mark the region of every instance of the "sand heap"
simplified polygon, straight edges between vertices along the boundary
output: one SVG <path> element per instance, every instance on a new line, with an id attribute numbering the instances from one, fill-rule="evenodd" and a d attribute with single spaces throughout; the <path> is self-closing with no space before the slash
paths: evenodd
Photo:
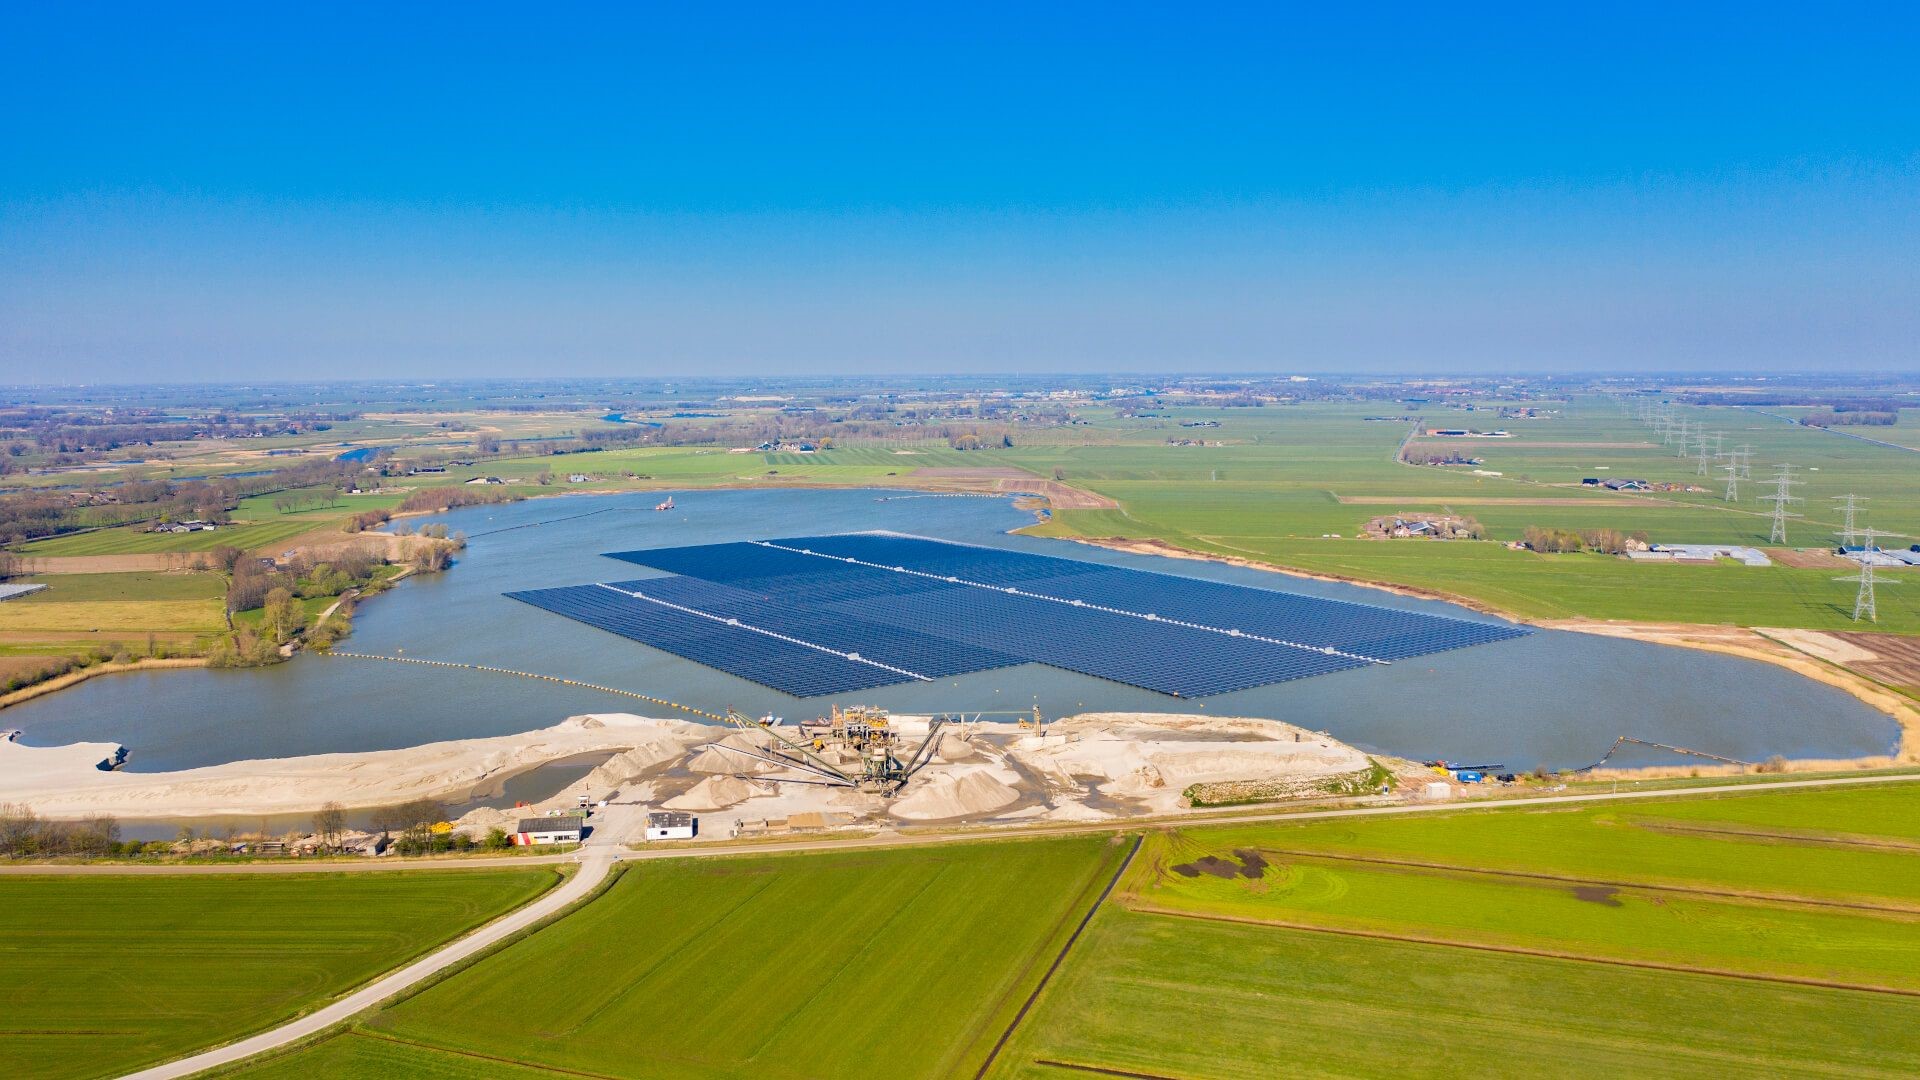
<path id="1" fill-rule="evenodd" d="M 979 766 L 938 773 L 909 785 L 905 794 L 894 800 L 889 809 L 894 816 L 909 820 L 936 820 L 984 815 L 1003 808 L 1019 800 L 1020 792 L 1003 780 L 992 766 Z"/>
<path id="2" fill-rule="evenodd" d="M 771 784 L 728 775 L 714 775 L 701 780 L 684 794 L 668 800 L 663 804 L 667 809 L 689 811 L 710 811 L 724 809 L 756 797 L 775 794 Z"/>
<path id="3" fill-rule="evenodd" d="M 688 759 L 685 766 L 689 771 L 702 774 L 744 774 L 763 775 L 781 771 L 782 767 L 769 762 L 720 748 L 731 744 L 724 740 L 717 744 L 708 744 Z"/>
<path id="4" fill-rule="evenodd" d="M 1056 786 L 1073 789 L 1090 782 L 1103 794 L 1141 801 L 1156 809 L 1177 809 L 1185 804 L 1180 793 L 1193 784 L 1232 781 L 1291 781 L 1343 775 L 1368 768 L 1366 755 L 1328 737 L 1275 720 L 1171 715 L 1087 714 L 1052 724 L 1044 738 L 1030 737 L 1015 742 L 1009 755 Z"/>
<path id="5" fill-rule="evenodd" d="M 177 772 L 105 772 L 94 767 L 100 756 L 97 747 L 45 748 L 0 741 L 0 802 L 21 802 L 50 817 L 74 817 L 97 813 L 134 817 L 187 817 L 307 813 L 332 800 L 350 809 L 387 805 L 425 797 L 457 802 L 498 790 L 504 779 L 551 761 L 599 751 L 620 752 L 620 759 L 655 763 L 680 757 L 688 746 L 710 739 L 712 727 L 687 721 L 612 713 L 575 716 L 555 726 L 516 735 L 440 742 L 396 750 L 243 761 Z"/>
<path id="6" fill-rule="evenodd" d="M 957 734 L 950 732 L 942 736 L 935 752 L 937 761 L 954 762 L 966 760 L 977 756 L 977 750 L 971 742 Z"/>

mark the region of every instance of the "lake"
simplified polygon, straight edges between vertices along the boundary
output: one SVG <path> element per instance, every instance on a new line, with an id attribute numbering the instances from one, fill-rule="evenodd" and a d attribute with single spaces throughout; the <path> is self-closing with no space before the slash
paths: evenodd
<path id="1" fill-rule="evenodd" d="M 1756 761 L 1772 756 L 1834 758 L 1888 753 L 1899 740 L 1894 721 L 1839 691 L 1758 661 L 1569 632 L 1540 631 L 1524 638 L 1196 700 L 1175 698 L 1033 664 L 861 693 L 857 701 L 905 712 L 1039 709 L 1049 718 L 1091 710 L 1184 712 L 1271 717 L 1331 733 L 1363 749 L 1410 757 L 1505 763 L 1510 768 L 1581 766 L 1595 761 L 1620 734 Z M 601 556 L 606 551 L 882 529 L 1481 620 L 1490 618 L 1452 605 L 1211 563 L 1130 555 L 1062 541 L 1007 535 L 1033 519 L 1002 498 L 854 490 L 674 491 L 675 511 L 654 512 L 665 492 L 553 498 L 458 510 L 432 519 L 469 534 L 470 545 L 451 571 L 410 580 L 362 605 L 343 650 L 500 666 L 626 689 L 710 710 L 804 718 L 825 712 L 828 699 L 796 699 L 505 598 L 506 591 L 641 577 L 648 571 Z M 103 677 L 5 710 L 5 722 L 35 746 L 96 739 L 127 745 L 133 771 L 167 770 L 249 758 L 393 748 L 444 739 L 498 735 L 543 727 L 584 711 L 671 714 L 632 699 L 546 682 L 471 671 L 304 655 L 276 667 L 237 671 L 182 670 Z M 1616 756 L 1614 764 L 1674 764 L 1673 756 L 1639 749 Z"/>

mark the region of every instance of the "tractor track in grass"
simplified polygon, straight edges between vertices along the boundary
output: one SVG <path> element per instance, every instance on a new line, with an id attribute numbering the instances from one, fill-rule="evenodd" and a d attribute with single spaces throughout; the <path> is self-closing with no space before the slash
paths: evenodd
<path id="1" fill-rule="evenodd" d="M 534 1071 L 599 1080 L 624 1080 L 619 1077 L 561 1066 L 528 1061 L 467 1050 L 461 1050 L 408 1040 L 355 1028 L 344 1032 L 338 1038 L 363 1038 L 423 1050 L 434 1053 L 509 1065 Z"/>
<path id="2" fill-rule="evenodd" d="M 1445 872 L 1474 876 L 1493 876 L 1576 886 L 1596 886 L 1631 891 L 1652 891 L 1698 896 L 1706 898 L 1796 906 L 1807 906 L 1900 915 L 1920 915 L 1920 906 L 1804 897 L 1790 894 L 1764 893 L 1645 882 L 1588 878 L 1557 874 L 1460 865 L 1407 859 L 1261 847 L 1253 849 L 1261 854 L 1286 858 L 1332 861 Z"/>
<path id="3" fill-rule="evenodd" d="M 1166 1074 L 1151 1073 L 1107 1067 L 1086 1065 L 1050 1059 L 1035 1059 L 1034 1063 L 1042 1066 L 1101 1076 L 1124 1078 L 1122 1080 L 1181 1080 Z"/>
<path id="4" fill-rule="evenodd" d="M 1064 943 L 1040 980 L 994 1045 L 975 1074 L 975 1080 L 981 1080 L 993 1066 L 999 1055 L 1032 1009 L 1094 917 L 1109 897 L 1137 854 L 1144 840 L 1144 833 L 1134 836 L 1133 844 L 1105 886 Z"/>
<path id="5" fill-rule="evenodd" d="M 1127 904 L 1127 911 L 1144 915 L 1406 943 L 1574 962 L 1822 989 L 1920 998 L 1920 989 L 1896 987 L 1797 976 L 1586 954 L 1394 932 L 1329 926 L 1213 913 L 1192 912 L 1140 903 Z"/>

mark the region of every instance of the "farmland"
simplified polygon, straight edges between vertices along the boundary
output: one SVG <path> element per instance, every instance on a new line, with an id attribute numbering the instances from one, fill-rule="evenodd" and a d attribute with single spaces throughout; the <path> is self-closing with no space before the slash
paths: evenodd
<path id="1" fill-rule="evenodd" d="M 240 1072 L 246 1076 L 374 1075 L 493 1076 L 515 1067 L 619 1075 L 814 1077 L 942 1077 L 972 1073 L 1127 850 L 1105 837 L 955 845 L 928 850 L 657 862 L 635 865 L 603 896 L 552 926 L 362 1022 L 353 1033 Z"/>
<path id="2" fill-rule="evenodd" d="M 1920 949 L 1920 873 L 1913 870 L 1911 791 L 1893 787 L 1768 793 L 1594 807 L 1194 829 L 1153 835 L 1036 1012 L 1020 1029 L 995 1076 L 1065 1076 L 1043 1061 L 1191 1078 L 1378 1073 L 1527 1075 L 1720 1074 L 1905 1075 L 1920 1067 L 1920 1004 L 1912 971 Z"/>
<path id="3" fill-rule="evenodd" d="M 505 871 L 0 878 L 0 998 L 7 1014 L 0 1040 L 0 1073 L 23 1080 L 115 1075 L 270 1025 L 351 988 L 542 893 L 558 880 L 551 868 Z"/>

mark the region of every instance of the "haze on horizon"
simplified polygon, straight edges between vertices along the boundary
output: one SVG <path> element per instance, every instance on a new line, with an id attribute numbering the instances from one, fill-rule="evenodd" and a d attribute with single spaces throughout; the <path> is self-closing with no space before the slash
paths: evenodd
<path id="1" fill-rule="evenodd" d="M 52 7 L 13 10 L 0 60 L 0 382 L 485 376 L 1043 371 L 1912 371 L 1920 366 L 1920 14 L 1905 4 L 1845 7 L 1624 5 L 1596 11 L 1259 8 L 1196 13 L 1136 6 L 978 7 L 924 15 L 883 7 L 805 13 L 781 6 L 703 10 L 442 8 Z"/>

